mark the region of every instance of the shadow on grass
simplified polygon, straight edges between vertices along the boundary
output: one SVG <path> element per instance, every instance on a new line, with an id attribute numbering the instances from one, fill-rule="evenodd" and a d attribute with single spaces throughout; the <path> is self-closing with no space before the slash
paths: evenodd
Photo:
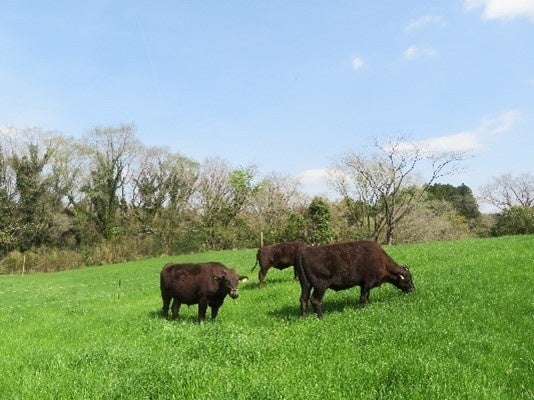
<path id="1" fill-rule="evenodd" d="M 198 323 L 198 317 L 197 310 L 194 310 L 194 312 L 183 312 L 185 313 L 180 312 L 179 317 L 175 319 L 169 316 L 168 318 L 163 317 L 161 309 L 149 311 L 147 315 L 150 319 L 157 320 L 167 321 L 170 323 Z M 209 312 L 206 319 L 206 323 L 212 321 Z"/>
<path id="2" fill-rule="evenodd" d="M 148 317 L 151 319 L 164 319 L 162 315 L 162 313 L 161 309 L 156 310 L 158 311 L 155 310 L 148 312 Z"/>
<path id="3" fill-rule="evenodd" d="M 276 277 L 276 276 L 272 277 L 268 276 L 265 280 L 263 288 L 273 285 L 280 284 L 284 284 L 289 282 L 287 276 L 280 276 Z M 263 289 L 259 286 L 259 282 L 257 276 L 251 277 L 249 275 L 249 280 L 240 284 L 238 288 L 249 289 Z M 293 280 L 291 277 L 290 281 L 294 282 L 298 287 L 299 283 L 298 280 Z"/>
<path id="4" fill-rule="evenodd" d="M 324 300 L 321 305 L 324 314 L 344 311 L 348 307 L 357 307 L 357 300 L 352 299 L 346 298 L 338 299 Z M 297 300 L 294 305 L 281 307 L 273 310 L 268 313 L 270 316 L 286 320 L 294 318 L 300 318 L 300 302 Z M 315 314 L 312 306 L 309 303 L 307 310 L 307 315 L 310 316 Z"/>
<path id="5" fill-rule="evenodd" d="M 359 293 L 354 296 L 349 296 L 345 295 L 341 297 L 335 298 L 335 294 L 330 298 L 328 298 L 328 291 L 321 304 L 321 307 L 324 315 L 331 313 L 340 313 L 345 311 L 348 309 L 360 309 L 362 310 L 377 304 L 386 304 L 394 300 L 395 296 L 400 295 L 393 292 L 374 298 L 370 300 L 369 304 L 364 307 L 359 305 Z M 269 311 L 268 315 L 285 320 L 300 317 L 300 301 L 297 300 L 293 305 L 286 306 Z M 307 315 L 309 316 L 316 315 L 310 302 L 307 308 Z"/>

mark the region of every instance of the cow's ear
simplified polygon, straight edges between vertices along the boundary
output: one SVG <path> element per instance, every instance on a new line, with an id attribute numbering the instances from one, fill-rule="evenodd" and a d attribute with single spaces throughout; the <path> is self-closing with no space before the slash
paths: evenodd
<path id="1" fill-rule="evenodd" d="M 214 275 L 214 280 L 219 281 L 223 279 L 224 277 L 224 275 Z"/>
<path id="2" fill-rule="evenodd" d="M 243 276 L 239 275 L 238 278 L 239 282 L 246 282 L 248 280 L 248 276 Z"/>

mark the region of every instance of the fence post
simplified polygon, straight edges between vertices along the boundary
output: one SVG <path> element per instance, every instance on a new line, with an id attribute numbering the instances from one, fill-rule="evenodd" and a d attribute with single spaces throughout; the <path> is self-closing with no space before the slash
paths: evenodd
<path id="1" fill-rule="evenodd" d="M 264 242 L 263 237 L 263 232 L 260 232 L 260 247 L 262 247 Z"/>

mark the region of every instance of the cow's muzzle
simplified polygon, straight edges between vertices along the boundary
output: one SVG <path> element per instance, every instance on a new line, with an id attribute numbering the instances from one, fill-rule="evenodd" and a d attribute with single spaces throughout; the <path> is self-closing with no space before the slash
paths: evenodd
<path id="1" fill-rule="evenodd" d="M 409 293 L 414 292 L 416 290 L 415 286 L 411 285 L 413 286 L 407 287 L 408 288 L 404 289 L 404 292 Z"/>
<path id="2" fill-rule="evenodd" d="M 237 299 L 239 297 L 239 293 L 237 289 L 231 289 L 229 294 L 232 299 Z"/>

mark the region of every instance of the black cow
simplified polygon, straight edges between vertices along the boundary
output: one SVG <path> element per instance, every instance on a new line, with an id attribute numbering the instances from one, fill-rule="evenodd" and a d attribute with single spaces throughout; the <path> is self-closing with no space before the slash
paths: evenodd
<path id="1" fill-rule="evenodd" d="M 239 275 L 235 269 L 230 269 L 217 262 L 195 264 L 191 263 L 185 264 L 168 263 L 164 266 L 160 273 L 160 286 L 163 303 L 162 313 L 167 319 L 170 304 L 172 299 L 172 317 L 177 318 L 179 314 L 179 309 L 182 303 L 187 305 L 198 304 L 198 322 L 205 320 L 207 307 L 211 306 L 211 316 L 214 320 L 227 295 L 234 299 L 239 296 L 237 287 L 239 282 L 247 278 Z"/>
<path id="2" fill-rule="evenodd" d="M 398 265 L 377 243 L 369 241 L 358 241 L 309 247 L 302 249 L 296 268 L 301 287 L 301 313 L 303 317 L 306 313 L 307 305 L 311 295 L 311 303 L 317 316 L 321 318 L 323 314 L 321 307 L 321 301 L 327 289 L 342 290 L 357 286 L 361 287 L 359 303 L 362 306 L 368 303 L 370 290 L 386 282 L 390 283 L 405 292 L 414 290 L 411 273 L 407 267 Z"/>
<path id="3" fill-rule="evenodd" d="M 253 271 L 259 262 L 260 270 L 258 273 L 259 286 L 263 286 L 267 272 L 272 266 L 280 270 L 281 270 L 291 266 L 295 266 L 297 261 L 298 255 L 301 250 L 307 246 L 305 243 L 298 241 L 292 242 L 284 242 L 260 247 L 257 252 L 256 261 L 252 269 Z M 294 272 L 295 280 L 297 277 L 296 270 Z"/>

